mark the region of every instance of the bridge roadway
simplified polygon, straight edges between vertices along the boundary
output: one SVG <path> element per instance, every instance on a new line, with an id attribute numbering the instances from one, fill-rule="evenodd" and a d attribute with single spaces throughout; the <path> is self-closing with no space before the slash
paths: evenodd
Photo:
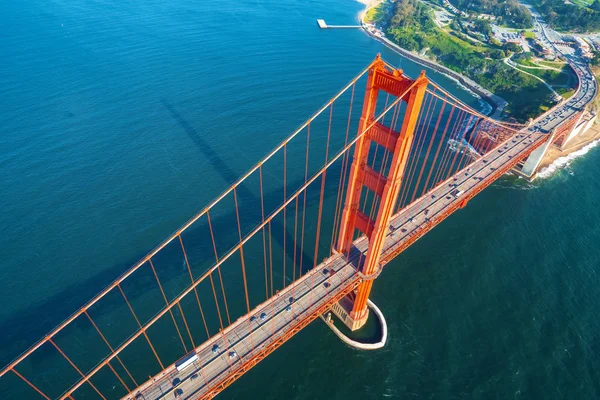
<path id="1" fill-rule="evenodd" d="M 587 65 L 577 57 L 572 55 L 565 55 L 565 57 L 575 72 L 579 80 L 579 84 L 576 93 L 565 102 L 559 106 L 555 107 L 536 119 L 535 123 L 530 130 L 537 131 L 549 132 L 559 126 L 577 113 L 583 110 L 586 105 L 591 102 L 596 95 L 597 91 L 597 83 L 591 71 Z"/>
<path id="2" fill-rule="evenodd" d="M 196 349 L 198 360 L 180 372 L 173 365 L 123 399 L 194 399 L 216 395 L 221 389 L 259 361 L 341 298 L 354 289 L 363 277 L 358 271 L 358 265 L 367 247 L 366 237 L 361 237 L 354 242 L 355 247 L 349 258 L 338 254 L 331 257 L 268 301 L 262 304 Z M 384 258 L 395 256 L 432 228 L 507 171 L 546 140 L 548 135 L 522 131 L 435 188 L 427 194 L 396 214 L 391 220 L 391 229 L 384 247 Z"/>

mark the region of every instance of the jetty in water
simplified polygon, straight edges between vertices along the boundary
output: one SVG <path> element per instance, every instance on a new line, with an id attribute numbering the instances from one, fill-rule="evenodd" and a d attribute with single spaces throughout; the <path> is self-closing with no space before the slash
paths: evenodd
<path id="1" fill-rule="evenodd" d="M 360 28 L 363 26 L 359 25 L 327 25 L 325 21 L 322 19 L 317 19 L 317 23 L 320 28 L 323 29 L 342 28 L 351 28 L 349 29 L 356 28 Z"/>

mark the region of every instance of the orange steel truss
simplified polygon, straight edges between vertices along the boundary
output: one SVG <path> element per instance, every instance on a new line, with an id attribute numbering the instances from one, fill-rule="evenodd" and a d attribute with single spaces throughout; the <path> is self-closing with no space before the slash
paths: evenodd
<path id="1" fill-rule="evenodd" d="M 389 230 L 389 225 L 400 190 L 422 102 L 429 82 L 423 71 L 416 80 L 412 80 L 402 74 L 402 70 L 388 68 L 378 56 L 369 70 L 364 102 L 358 130 L 359 134 L 373 123 L 378 95 L 382 91 L 394 96 L 400 96 L 408 87 L 413 87 L 400 99 L 408 104 L 400 132 L 395 132 L 391 127 L 387 127 L 381 123 L 376 123 L 356 143 L 348 184 L 348 189 L 343 211 L 337 249 L 342 253 L 349 253 L 353 238 L 356 228 L 369 238 L 369 246 L 362 272 L 366 277 L 376 273 L 379 268 L 383 245 Z M 388 174 L 384 176 L 367 166 L 367 162 L 372 141 L 382 146 L 393 154 Z M 368 279 L 359 285 L 350 315 L 353 320 L 360 320 L 366 317 L 368 297 L 373 283 L 373 279 Z M 374 221 L 360 210 L 359 205 L 363 186 L 375 193 L 381 199 Z"/>

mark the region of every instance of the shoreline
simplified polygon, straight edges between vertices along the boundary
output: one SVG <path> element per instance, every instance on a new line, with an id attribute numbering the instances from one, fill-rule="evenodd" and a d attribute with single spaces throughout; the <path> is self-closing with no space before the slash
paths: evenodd
<path id="1" fill-rule="evenodd" d="M 487 114 L 490 117 L 498 120 L 504 109 L 508 103 L 503 99 L 484 88 L 472 80 L 438 63 L 418 55 L 405 49 L 383 36 L 379 36 L 374 34 L 364 27 L 367 22 L 365 20 L 366 15 L 369 10 L 381 4 L 382 0 L 356 0 L 365 5 L 365 9 L 358 13 L 358 19 L 361 24 L 361 28 L 367 35 L 383 44 L 392 50 L 416 63 L 431 69 L 454 81 L 458 84 L 474 94 L 482 100 L 488 103 L 491 109 Z"/>
<path id="2" fill-rule="evenodd" d="M 533 180 L 550 178 L 559 170 L 569 166 L 572 161 L 585 155 L 590 150 L 600 144 L 600 125 L 596 123 L 592 125 L 586 133 L 575 143 L 567 148 L 563 150 L 551 145 L 541 162 L 538 168 L 538 172 L 534 175 Z"/>
<path id="3" fill-rule="evenodd" d="M 368 11 L 382 3 L 385 0 L 356 0 L 365 5 L 365 9 L 358 13 L 358 19 L 361 24 L 362 29 L 367 35 L 383 44 L 392 50 L 416 63 L 440 73 L 473 93 L 492 107 L 487 116 L 498 120 L 502 112 L 508 103 L 503 99 L 487 90 L 468 78 L 438 63 L 420 56 L 401 47 L 384 36 L 376 35 L 365 28 L 365 18 Z M 600 124 L 595 123 L 580 139 L 563 151 L 555 146 L 550 146 L 532 179 L 551 177 L 557 170 L 569 165 L 572 160 L 581 156 L 600 143 Z M 534 119 L 540 118 L 544 113 Z"/>

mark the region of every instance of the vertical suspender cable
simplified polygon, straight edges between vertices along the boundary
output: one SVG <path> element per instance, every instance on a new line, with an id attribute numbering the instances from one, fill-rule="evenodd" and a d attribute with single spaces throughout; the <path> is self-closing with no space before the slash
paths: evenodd
<path id="1" fill-rule="evenodd" d="M 55 343 L 52 339 L 53 338 L 49 338 L 48 340 L 59 352 L 68 362 L 81 376 L 81 377 L 85 379 L 87 377 L 83 373 L 71 360 Z M 96 392 L 102 399 L 106 400 L 106 399 L 96 387 L 92 384 L 91 380 L 88 379 L 87 381 L 89 384 Z"/>
<path id="2" fill-rule="evenodd" d="M 400 208 L 410 193 L 410 188 L 417 169 L 418 169 L 418 163 L 419 155 L 423 146 L 424 146 L 426 134 L 426 122 L 434 97 L 426 94 L 423 104 L 428 101 L 427 109 L 424 114 L 420 113 L 416 127 L 417 132 L 414 137 L 417 138 L 415 146 L 413 148 L 414 150 L 412 159 L 410 163 L 410 167 L 406 176 L 404 188 L 400 194 Z"/>
<path id="3" fill-rule="evenodd" d="M 250 313 L 250 308 L 248 292 L 247 281 L 245 267 L 245 262 L 243 250 L 243 246 L 240 246 L 239 251 L 240 251 L 240 255 L 242 270 L 245 296 L 246 300 L 247 312 Z M 241 243 L 243 239 L 241 232 L 241 225 L 240 220 L 236 186 L 233 190 L 235 207 L 237 222 L 239 239 Z"/>
<path id="4" fill-rule="evenodd" d="M 92 324 L 112 353 L 114 353 L 114 349 L 113 348 L 109 343 L 105 336 L 102 333 L 87 311 L 85 309 L 84 313 Z M 136 387 L 139 386 L 129 371 L 125 366 L 121 359 L 117 354 L 115 357 L 133 382 Z M 177 329 L 178 331 L 179 333 L 179 329 Z M 181 334 L 180 337 L 181 339 Z M 183 344 L 183 339 L 182 342 Z"/>
<path id="5" fill-rule="evenodd" d="M 266 240 L 266 229 L 263 225 L 262 230 L 263 252 L 264 267 L 265 281 L 265 300 L 269 299 L 268 288 L 267 261 Z M 261 203 L 261 222 L 265 223 L 264 222 L 265 217 L 264 204 L 263 181 L 262 165 L 260 165 L 259 170 L 260 197 Z"/>
<path id="6" fill-rule="evenodd" d="M 303 260 L 304 251 L 303 247 L 304 243 L 304 234 L 306 211 L 306 197 L 307 187 L 303 191 L 303 213 L 302 217 L 301 240 L 300 258 L 299 267 L 299 276 L 302 276 Z M 306 184 L 308 177 L 309 146 L 310 140 L 310 123 L 307 127 L 307 141 L 306 148 L 305 167 L 304 184 Z"/>
<path id="7" fill-rule="evenodd" d="M 437 186 L 437 183 L 442 175 L 442 173 L 445 169 L 447 167 L 447 163 L 449 159 L 449 155 L 451 152 L 451 145 L 447 145 L 443 151 L 441 161 L 437 169 L 432 183 L 432 187 Z M 448 124 L 450 124 L 456 108 L 455 106 L 451 105 L 451 110 L 448 117 Z M 450 140 L 452 139 L 452 130 L 451 128 L 449 136 Z M 445 129 L 447 131 L 449 126 L 447 125 Z"/>
<path id="8" fill-rule="evenodd" d="M 293 258 L 292 289 L 292 298 L 296 299 L 295 298 L 295 279 L 296 281 L 295 275 L 296 259 L 297 247 L 296 249 L 297 244 L 298 216 L 299 202 L 298 195 L 296 195 L 295 202 L 295 206 L 294 229 L 293 252 Z M 294 308 L 295 300 L 292 304 L 292 311 L 294 314 Z"/>
<path id="9" fill-rule="evenodd" d="M 314 253 L 313 262 L 313 269 L 316 268 L 318 258 L 319 248 L 319 244 L 321 225 L 324 196 L 325 185 L 326 179 L 326 174 L 327 170 L 325 169 L 322 173 L 321 180 L 321 184 L 319 206 L 316 236 Z M 330 112 L 328 128 L 326 148 L 325 157 L 325 165 L 329 161 L 328 159 L 329 147 L 330 143 L 331 129 L 333 106 L 333 101 L 330 106 Z M 314 287 L 314 272 L 312 275 L 312 281 L 311 288 Z M 311 307 L 312 305 L 312 295 L 313 291 L 312 288 L 310 293 L 311 299 Z"/>
<path id="10" fill-rule="evenodd" d="M 286 241 L 287 237 L 286 222 L 286 213 L 287 207 L 284 207 L 283 210 L 283 284 L 282 289 L 286 287 L 286 261 L 287 257 L 286 250 Z M 287 199 L 286 186 L 287 188 L 287 143 L 285 143 L 283 147 L 283 202 L 285 203 Z"/>
<path id="11" fill-rule="evenodd" d="M 32 383 L 28 380 L 15 369 L 13 368 L 11 368 L 11 372 L 12 371 L 22 380 L 26 383 L 32 388 L 39 394 L 48 400 L 52 400 L 46 395 Z"/>
<path id="12" fill-rule="evenodd" d="M 435 135 L 437 126 L 432 132 L 426 152 L 422 164 L 415 186 L 410 202 L 412 203 L 415 198 L 416 197 L 424 170 L 427 165 L 427 160 L 429 156 L 434 140 L 433 139 Z M 434 101 L 433 109 L 430 116 L 425 129 L 427 132 L 433 118 L 437 104 L 437 96 Z M 438 118 L 438 122 L 439 122 L 441 115 Z"/>
<path id="13" fill-rule="evenodd" d="M 455 142 L 456 140 L 456 150 L 448 169 L 441 178 L 442 182 L 444 180 L 452 174 L 456 160 L 460 152 L 460 145 L 462 138 L 462 132 L 460 127 L 464 121 L 466 117 L 467 113 L 463 112 L 461 116 L 457 120 L 456 130 L 455 134 L 456 136 Z"/>
<path id="14" fill-rule="evenodd" d="M 214 280 L 212 276 L 212 273 L 209 274 L 209 279 L 210 281 L 214 299 L 219 320 L 220 328 L 221 330 L 224 329 L 221 312 L 216 293 L 214 282 Z"/>
<path id="15" fill-rule="evenodd" d="M 326 178 L 326 174 L 327 170 L 326 169 L 322 171 L 321 180 L 321 184 L 319 205 L 316 236 L 314 253 L 313 262 L 313 269 L 316 268 L 318 258 L 319 248 L 320 229 L 321 227 L 322 213 L 324 197 L 324 193 Z M 328 161 L 328 156 L 331 132 L 331 127 L 333 107 L 333 103 L 331 103 L 330 108 L 330 114 L 329 119 L 327 139 L 325 157 L 325 165 Z M 312 296 L 314 291 L 311 289 L 310 293 L 311 303 L 311 307 L 313 303 Z M 314 274 L 313 272 L 311 282 L 312 280 L 311 287 L 314 287 Z"/>
<path id="16" fill-rule="evenodd" d="M 271 221 L 269 221 L 268 224 L 269 245 L 269 253 L 270 273 L 270 281 L 271 297 L 272 297 L 274 293 L 273 282 L 273 265 L 272 246 L 272 242 Z"/>
<path id="17" fill-rule="evenodd" d="M 426 193 L 428 191 L 428 187 L 432 173 L 433 173 L 438 157 L 440 150 L 444 142 L 445 137 L 449 124 L 450 120 L 448 120 L 446 124 L 434 156 L 433 161 L 431 165 L 424 185 L 424 189 L 423 193 Z M 446 105 L 445 101 L 442 105 L 440 113 L 440 118 L 443 114 L 443 111 Z M 440 119 L 438 119 L 435 129 L 436 133 L 440 123 Z"/>
<path id="18" fill-rule="evenodd" d="M 153 352 L 162 370 L 164 370 L 164 366 L 153 346 L 145 330 L 143 330 L 142 325 L 141 325 L 139 320 L 127 298 L 120 284 L 117 285 L 117 286 L 133 316 L 140 329 L 145 337 Z M 182 315 L 183 317 L 183 312 Z M 185 317 L 184 320 L 185 322 Z M 187 323 L 186 326 L 187 328 Z M 188 332 L 189 334 L 189 329 Z M 190 337 L 191 339 L 191 334 Z M 192 342 L 193 344 L 193 339 Z"/>
<path id="19" fill-rule="evenodd" d="M 218 266 L 217 269 L 219 277 L 222 295 L 224 300 L 224 303 L 228 322 L 229 326 L 231 324 L 230 315 L 228 309 L 228 305 L 224 287 L 224 283 L 222 275 L 220 266 Z M 212 227 L 212 225 L 209 210 L 206 211 L 207 219 L 211 237 L 215 256 L 215 259 L 218 264 L 219 258 L 217 251 L 214 233 Z M 220 314 L 218 302 L 215 297 L 216 306 L 220 317 Z M 212 281 L 212 274 L 210 274 L 210 278 L 212 286 L 214 291 L 214 284 Z M 223 325 L 221 321 L 221 326 Z"/>
<path id="20" fill-rule="evenodd" d="M 338 225 L 342 208 L 343 208 L 343 188 L 345 187 L 346 175 L 347 162 L 349 154 L 349 149 L 344 155 L 342 159 L 342 164 L 341 168 L 338 188 L 338 192 L 336 200 L 336 207 L 334 215 L 333 233 L 331 239 L 330 248 L 333 249 L 334 247 L 334 242 L 337 238 L 337 236 L 339 229 Z M 351 123 L 351 118 L 354 98 L 355 84 L 353 84 L 347 123 L 347 126 L 345 136 L 344 147 L 346 147 L 348 142 L 349 132 L 350 127 Z"/>
<path id="21" fill-rule="evenodd" d="M 210 335 L 204 314 L 196 287 L 194 287 L 194 291 L 197 302 L 201 316 L 207 335 L 207 339 L 210 338 Z M 181 246 L 185 261 L 189 274 L 192 284 L 196 281 L 194 280 L 193 276 L 185 248 L 182 240 L 181 235 L 178 235 L 179 241 Z"/>
<path id="22" fill-rule="evenodd" d="M 465 158 L 469 153 L 468 141 L 465 146 L 465 150 L 463 152 L 459 162 L 457 166 L 457 170 L 461 170 L 465 166 L 461 167 L 462 163 Z M 472 121 L 474 117 L 471 115 L 468 121 L 465 126 L 461 141 L 464 140 L 466 141 L 465 137 L 467 132 L 468 132 L 469 128 L 468 128 Z M 467 159 L 468 161 L 468 156 Z"/>
<path id="23" fill-rule="evenodd" d="M 152 270 L 166 305 L 168 306 L 168 300 L 166 296 L 157 274 L 155 268 L 151 259 L 150 258 L 149 263 Z M 171 308 L 169 311 L 173 322 L 184 349 L 185 353 L 187 353 L 187 348 L 181 334 L 173 313 Z M 85 313 L 96 328 L 101 336 L 103 336 L 95 324 L 91 319 L 86 311 Z M 105 341 L 108 346 L 108 343 L 105 339 Z M 112 352 L 112 347 L 111 350 Z"/>

